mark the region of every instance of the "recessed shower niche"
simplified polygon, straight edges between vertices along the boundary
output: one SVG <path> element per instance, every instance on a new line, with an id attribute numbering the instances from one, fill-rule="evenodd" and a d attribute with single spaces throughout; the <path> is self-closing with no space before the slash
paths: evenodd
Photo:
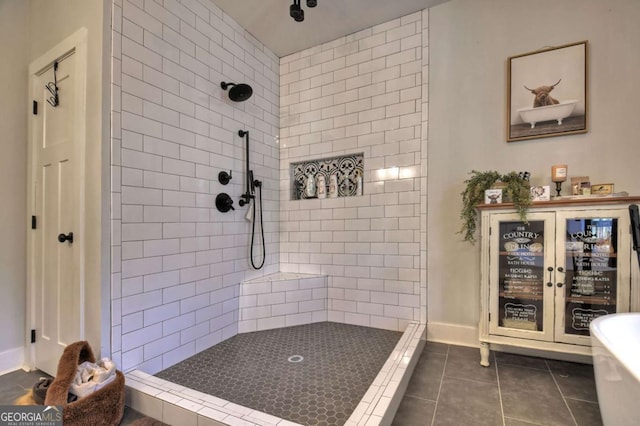
<path id="1" fill-rule="evenodd" d="M 315 198 L 335 198 L 362 195 L 363 189 L 364 153 L 357 153 L 327 158 L 310 160 L 290 164 L 291 187 L 291 199 L 295 200 Z"/>

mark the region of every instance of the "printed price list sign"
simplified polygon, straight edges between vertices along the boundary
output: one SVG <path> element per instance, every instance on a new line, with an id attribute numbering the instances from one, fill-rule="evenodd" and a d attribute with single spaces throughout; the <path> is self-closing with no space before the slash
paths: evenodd
<path id="1" fill-rule="evenodd" d="M 568 219 L 566 223 L 565 250 L 566 270 L 565 303 L 565 333 L 576 335 L 589 335 L 589 325 L 592 320 L 600 316 L 616 312 L 617 274 L 617 234 L 618 224 L 616 218 L 591 218 L 589 219 Z"/>
<path id="2" fill-rule="evenodd" d="M 499 242 L 500 248 L 499 261 L 499 307 L 500 313 L 499 326 L 527 330 L 542 331 L 543 327 L 544 235 L 544 221 L 530 221 L 526 223 L 519 221 L 512 222 L 500 222 L 499 231 Z"/>

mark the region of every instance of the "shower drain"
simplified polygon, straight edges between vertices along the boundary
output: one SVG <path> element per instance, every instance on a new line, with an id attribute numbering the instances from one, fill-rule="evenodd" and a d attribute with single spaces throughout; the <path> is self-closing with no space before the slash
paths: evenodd
<path id="1" fill-rule="evenodd" d="M 288 358 L 289 363 L 290 362 L 293 363 L 297 363 L 303 361 L 303 356 L 299 355 L 293 355 Z"/>

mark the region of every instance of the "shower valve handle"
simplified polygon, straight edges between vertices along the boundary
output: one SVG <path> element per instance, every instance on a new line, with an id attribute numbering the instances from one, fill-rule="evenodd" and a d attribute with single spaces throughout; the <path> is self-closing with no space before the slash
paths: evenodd
<path id="1" fill-rule="evenodd" d="M 233 206 L 233 201 L 229 195 L 225 193 L 219 193 L 215 200 L 216 208 L 221 212 L 227 212 L 230 210 L 235 210 Z"/>
<path id="2" fill-rule="evenodd" d="M 219 182 L 223 185 L 227 185 L 232 178 L 232 172 L 231 169 L 228 173 L 225 171 L 223 171 L 219 172 L 218 177 Z"/>

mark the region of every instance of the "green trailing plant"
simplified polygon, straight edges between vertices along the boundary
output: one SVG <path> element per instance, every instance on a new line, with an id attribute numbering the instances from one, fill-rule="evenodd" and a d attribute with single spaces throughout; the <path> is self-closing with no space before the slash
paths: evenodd
<path id="1" fill-rule="evenodd" d="M 502 175 L 496 171 L 487 171 L 483 172 L 472 170 L 470 173 L 471 177 L 464 182 L 466 185 L 465 190 L 461 193 L 462 197 L 463 205 L 460 217 L 463 222 L 459 233 L 463 234 L 463 240 L 473 244 L 476 240 L 476 236 L 478 213 L 475 206 L 484 202 L 485 190 L 489 189 L 495 186 L 500 186 L 503 190 L 503 201 L 513 203 L 516 210 L 519 215 L 520 219 L 526 222 L 527 211 L 531 204 L 530 189 L 530 185 L 528 181 L 519 176 L 518 172 L 512 172 Z"/>

